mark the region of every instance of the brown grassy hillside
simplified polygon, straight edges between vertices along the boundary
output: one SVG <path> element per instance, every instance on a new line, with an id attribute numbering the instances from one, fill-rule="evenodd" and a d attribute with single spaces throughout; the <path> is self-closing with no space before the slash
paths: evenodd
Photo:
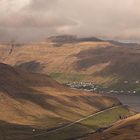
<path id="1" fill-rule="evenodd" d="M 60 118 L 68 119 L 73 118 L 71 119 L 76 119 L 96 111 L 113 105 L 115 101 L 110 98 L 103 97 L 95 94 L 95 95 L 84 93 L 78 91 L 74 91 L 66 88 L 54 81 L 47 76 L 42 74 L 27 73 L 27 72 L 12 68 L 12 67 L 4 64 L 0 64 L 0 85 L 1 101 L 0 103 L 2 108 L 0 111 L 1 120 L 8 121 L 8 123 L 10 118 L 12 122 L 16 122 L 25 123 L 27 122 L 30 123 L 30 120 L 38 116 L 56 117 Z"/>
<path id="2" fill-rule="evenodd" d="M 86 93 L 72 90 L 65 87 L 59 84 L 46 75 L 33 73 L 20 70 L 16 68 L 12 68 L 11 66 L 1 63 L 0 64 L 0 107 L 1 105 L 0 114 L 0 128 L 1 132 L 4 131 L 5 135 L 11 136 L 11 134 L 15 136 L 20 132 L 14 132 L 16 129 L 22 132 L 19 133 L 25 132 L 19 128 L 24 128 L 27 132 L 33 128 L 31 127 L 42 128 L 47 128 L 45 129 L 51 128 L 76 120 L 93 113 L 103 109 L 111 107 L 111 106 L 120 104 L 119 101 L 112 98 L 104 97 L 99 95 Z"/>
<path id="3" fill-rule="evenodd" d="M 124 120 L 117 123 L 111 128 L 102 133 L 94 134 L 85 139 L 86 140 L 139 140 L 140 138 L 140 114 L 137 115 Z"/>
<path id="4" fill-rule="evenodd" d="M 37 43 L 25 45 L 19 47 L 15 47 L 11 55 L 4 62 L 8 64 L 26 69 L 34 72 L 45 73 L 50 74 L 54 78 L 60 82 L 64 83 L 70 81 L 91 81 L 97 84 L 101 84 L 113 87 L 120 89 L 124 88 L 130 90 L 139 90 L 140 88 L 139 84 L 136 84 L 136 81 L 140 81 L 140 47 L 137 45 L 132 45 L 132 47 L 128 44 L 118 46 L 114 43 L 100 40 L 98 41 L 79 41 L 69 42 L 67 37 L 64 43 L 57 42 L 59 43 L 49 41 L 47 42 Z M 128 80 L 130 84 L 124 85 L 124 81 Z M 63 37 L 60 41 L 63 41 Z"/>

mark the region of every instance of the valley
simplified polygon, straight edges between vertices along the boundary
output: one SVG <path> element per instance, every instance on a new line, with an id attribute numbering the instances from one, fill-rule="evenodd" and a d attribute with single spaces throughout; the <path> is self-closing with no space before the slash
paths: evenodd
<path id="1" fill-rule="evenodd" d="M 107 87 L 112 90 L 117 91 L 125 90 L 129 92 L 132 91 L 139 93 L 140 85 L 140 77 L 139 73 L 140 69 L 139 65 L 140 59 L 140 50 L 138 44 L 131 44 L 119 45 L 119 43 L 115 43 L 111 41 L 99 40 L 93 41 L 92 42 L 93 38 L 85 39 L 74 39 L 78 41 L 71 42 L 74 38 L 68 36 L 58 36 L 43 42 L 34 43 L 19 45 L 15 45 L 13 51 L 10 55 L 5 61 L 0 60 L 7 64 L 27 70 L 33 72 L 48 74 L 54 79 L 61 83 L 76 82 L 91 82 L 97 85 L 103 86 Z M 0 48 L 3 52 L 3 58 L 10 52 L 3 47 L 5 46 L 1 46 Z M 11 48 L 7 43 L 6 48 Z"/>
<path id="2" fill-rule="evenodd" d="M 124 121 L 128 118 L 135 115 L 140 112 L 139 95 L 140 84 L 139 75 L 139 45 L 132 47 L 117 46 L 111 42 L 102 40 L 95 38 L 85 38 L 80 39 L 72 37 L 69 37 L 61 36 L 59 37 L 52 37 L 45 42 L 26 44 L 18 45 L 4 44 L 0 46 L 1 57 L 0 70 L 0 106 L 5 109 L 0 110 L 1 124 L 0 122 L 1 140 L 13 140 L 17 139 L 22 140 L 63 140 L 84 138 L 91 134 L 98 133 L 99 131 L 103 132 L 114 126 L 114 124 L 120 121 Z M 121 59 L 124 59 L 125 65 L 121 65 Z M 120 59 L 119 54 L 123 54 L 123 58 Z M 131 56 L 134 55 L 134 59 L 130 61 Z M 135 69 L 134 61 L 137 64 Z M 129 74 L 133 72 L 133 77 Z M 127 71 L 128 68 L 131 71 Z"/>
<path id="3" fill-rule="evenodd" d="M 90 94 L 94 94 L 94 92 L 95 92 L 102 95 L 116 98 L 120 100 L 123 104 L 129 106 L 134 109 L 138 112 L 140 112 L 140 98 L 139 94 L 136 94 L 136 91 L 129 91 L 125 90 L 127 91 L 122 90 L 118 91 L 112 90 L 105 87 L 103 87 L 99 85 L 94 85 L 96 84 L 89 82 L 91 83 L 85 83 L 81 82 L 77 83 L 79 82 L 75 82 L 73 83 L 67 83 L 66 86 L 71 87 L 69 88 L 76 89 L 86 91 L 92 93 Z"/>
<path id="4" fill-rule="evenodd" d="M 103 96 L 96 93 L 92 94 L 83 91 L 73 90 L 64 86 L 53 80 L 49 76 L 42 74 L 34 73 L 25 71 L 18 68 L 14 68 L 6 64 L 0 63 L 0 103 L 1 107 L 0 114 L 1 121 L 0 126 L 1 133 L 0 140 L 6 140 L 25 139 L 31 139 L 35 140 L 39 138 L 39 139 L 58 140 L 58 139 L 63 140 L 71 138 L 75 138 L 80 137 L 96 130 L 101 127 L 106 127 L 120 119 L 119 115 L 120 116 L 130 117 L 136 113 L 125 106 L 123 106 L 118 99 L 110 97 Z M 84 123 L 88 123 L 88 119 L 94 123 L 89 126 Z M 96 122 L 98 117 L 103 119 L 103 122 Z M 104 118 L 104 115 L 108 117 L 111 116 L 109 119 Z M 73 132 L 74 128 L 78 133 Z"/>
<path id="5" fill-rule="evenodd" d="M 0 140 L 140 140 L 140 26 L 140 14 L 139 10 L 140 0 L 48 0 L 0 0 Z"/>

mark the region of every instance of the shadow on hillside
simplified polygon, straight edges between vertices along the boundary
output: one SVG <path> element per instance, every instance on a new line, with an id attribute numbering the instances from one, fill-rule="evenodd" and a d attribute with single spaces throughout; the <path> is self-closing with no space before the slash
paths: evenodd
<path id="1" fill-rule="evenodd" d="M 57 113 L 57 112 L 62 110 L 62 106 L 64 107 L 63 110 L 63 111 L 69 113 L 73 113 L 65 108 L 69 107 L 72 108 L 77 108 L 78 110 L 78 106 L 74 103 L 72 104 L 71 102 L 63 100 L 63 97 L 61 98 L 56 97 L 48 94 L 46 93 L 44 94 L 34 90 L 27 88 L 23 90 L 17 89 L 17 87 L 14 91 L 12 88 L 8 88 L 5 92 L 5 90 L 0 90 L 0 92 L 2 92 L 6 94 L 11 98 L 18 101 L 23 101 L 23 100 L 31 102 L 34 104 L 38 105 L 42 108 L 46 110 L 49 110 Z M 67 97 L 67 100 L 70 100 L 71 97 Z M 86 99 L 83 99 L 83 102 L 87 102 Z M 78 113 L 77 111 L 77 115 L 79 115 Z M 80 97 L 79 99 L 81 99 Z M 55 105 L 54 103 L 55 101 Z M 59 107 L 58 105 L 59 103 Z"/>
<path id="2" fill-rule="evenodd" d="M 82 103 L 83 104 L 87 104 L 85 105 L 93 106 L 98 110 L 100 110 L 106 108 L 106 103 L 103 103 L 102 99 L 101 101 L 101 97 L 91 97 L 90 95 L 82 96 L 82 95 L 77 97 L 75 96 L 70 96 L 60 95 L 60 97 L 56 97 L 52 95 L 50 95 L 46 93 L 42 93 L 29 88 L 20 89 L 17 88 L 13 90 L 12 87 L 7 88 L 7 90 L 0 90 L 0 92 L 2 92 L 6 94 L 11 98 L 18 101 L 27 101 L 32 102 L 32 103 L 37 105 L 46 110 L 49 110 L 54 112 L 55 113 L 59 114 L 60 113 L 57 112 L 64 112 L 68 114 L 73 114 L 73 111 L 68 109 L 69 108 L 78 109 L 80 112 L 80 108 L 79 106 L 81 101 Z M 78 116 L 81 116 L 79 112 L 75 112 L 74 114 Z M 89 109 L 87 108 L 82 108 L 82 111 L 86 111 Z M 112 98 L 110 98 L 110 101 L 112 101 Z M 109 101 L 109 98 L 106 99 Z M 115 103 L 118 104 L 118 103 L 119 102 Z"/>
<path id="3" fill-rule="evenodd" d="M 57 114 L 60 112 L 60 115 L 62 111 L 68 114 L 72 114 L 74 109 L 79 109 L 79 112 L 74 112 L 75 114 L 80 116 L 80 109 L 84 111 L 84 110 L 88 110 L 88 108 L 83 109 L 85 108 L 80 107 L 80 103 L 91 106 L 92 104 L 95 108 L 99 109 L 104 108 L 105 103 L 104 105 L 101 99 L 103 97 L 98 97 L 90 96 L 90 94 L 87 94 L 82 96 L 82 93 L 76 97 L 76 92 L 74 95 L 66 96 L 67 95 L 73 93 L 74 91 L 63 86 L 52 80 L 52 79 L 45 75 L 41 74 L 30 73 L 22 71 L 20 71 L 17 69 L 11 67 L 1 63 L 0 67 L 1 71 L 0 72 L 0 92 L 19 102 L 27 101 L 37 105 L 46 110 L 48 110 L 52 111 Z M 50 88 L 52 91 L 50 89 L 49 93 L 41 88 L 40 90 L 41 85 L 42 86 L 46 89 Z M 61 94 L 61 92 L 63 92 L 66 94 Z"/>
<path id="4" fill-rule="evenodd" d="M 19 139 L 19 140 L 28 136 L 34 135 L 33 134 L 33 130 L 32 132 L 33 128 L 29 126 L 27 126 L 14 124 L 2 121 L 0 121 L 0 140 L 14 140 Z"/>
<path id="5" fill-rule="evenodd" d="M 14 66 L 31 72 L 39 72 L 43 70 L 44 66 L 40 64 L 42 63 L 35 61 L 30 61 L 28 62 L 20 63 L 16 62 L 18 63 Z"/>
<path id="6" fill-rule="evenodd" d="M 122 77 L 125 76 L 131 76 L 131 75 L 136 78 L 140 77 L 140 72 L 139 74 L 140 68 L 140 55 L 139 51 L 134 49 L 135 48 L 129 48 L 119 47 L 110 46 L 103 48 L 104 47 L 100 47 L 95 49 L 90 49 L 83 51 L 82 51 L 77 55 L 76 56 L 78 59 L 76 66 L 77 70 L 81 70 L 86 68 L 90 68 L 92 66 L 96 65 L 109 63 L 110 64 L 101 71 L 96 73 L 95 74 L 94 76 L 98 75 L 103 76 L 109 76 L 110 74 L 121 75 Z M 132 74 L 133 72 L 133 76 Z"/>

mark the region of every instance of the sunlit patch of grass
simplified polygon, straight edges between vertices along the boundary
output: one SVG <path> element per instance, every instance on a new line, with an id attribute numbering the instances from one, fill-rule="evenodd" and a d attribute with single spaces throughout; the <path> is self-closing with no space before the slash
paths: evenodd
<path id="1" fill-rule="evenodd" d="M 112 109 L 104 112 L 100 114 L 94 116 L 88 119 L 81 122 L 80 122 L 81 124 L 94 129 L 97 129 L 101 127 L 106 127 L 115 122 L 119 120 L 120 120 L 120 116 L 122 119 L 127 117 L 133 114 L 125 107 L 117 107 L 119 108 Z"/>
<path id="2" fill-rule="evenodd" d="M 52 73 L 51 72 L 50 77 L 56 80 L 61 83 L 74 82 L 79 82 L 84 80 L 88 75 L 84 74 L 72 74 L 58 73 Z"/>

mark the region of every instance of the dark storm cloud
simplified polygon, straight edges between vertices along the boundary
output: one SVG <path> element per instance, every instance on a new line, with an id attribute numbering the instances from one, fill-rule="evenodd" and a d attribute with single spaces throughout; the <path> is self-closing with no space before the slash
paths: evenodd
<path id="1" fill-rule="evenodd" d="M 140 37 L 140 12 L 139 8 L 140 2 L 139 0 L 0 0 L 0 39 L 9 39 L 12 37 L 18 38 L 18 40 L 34 40 L 42 38 L 45 38 L 50 35 L 55 34 L 76 34 L 84 36 L 88 36 L 93 35 L 101 37 L 125 40 L 139 41 Z"/>

